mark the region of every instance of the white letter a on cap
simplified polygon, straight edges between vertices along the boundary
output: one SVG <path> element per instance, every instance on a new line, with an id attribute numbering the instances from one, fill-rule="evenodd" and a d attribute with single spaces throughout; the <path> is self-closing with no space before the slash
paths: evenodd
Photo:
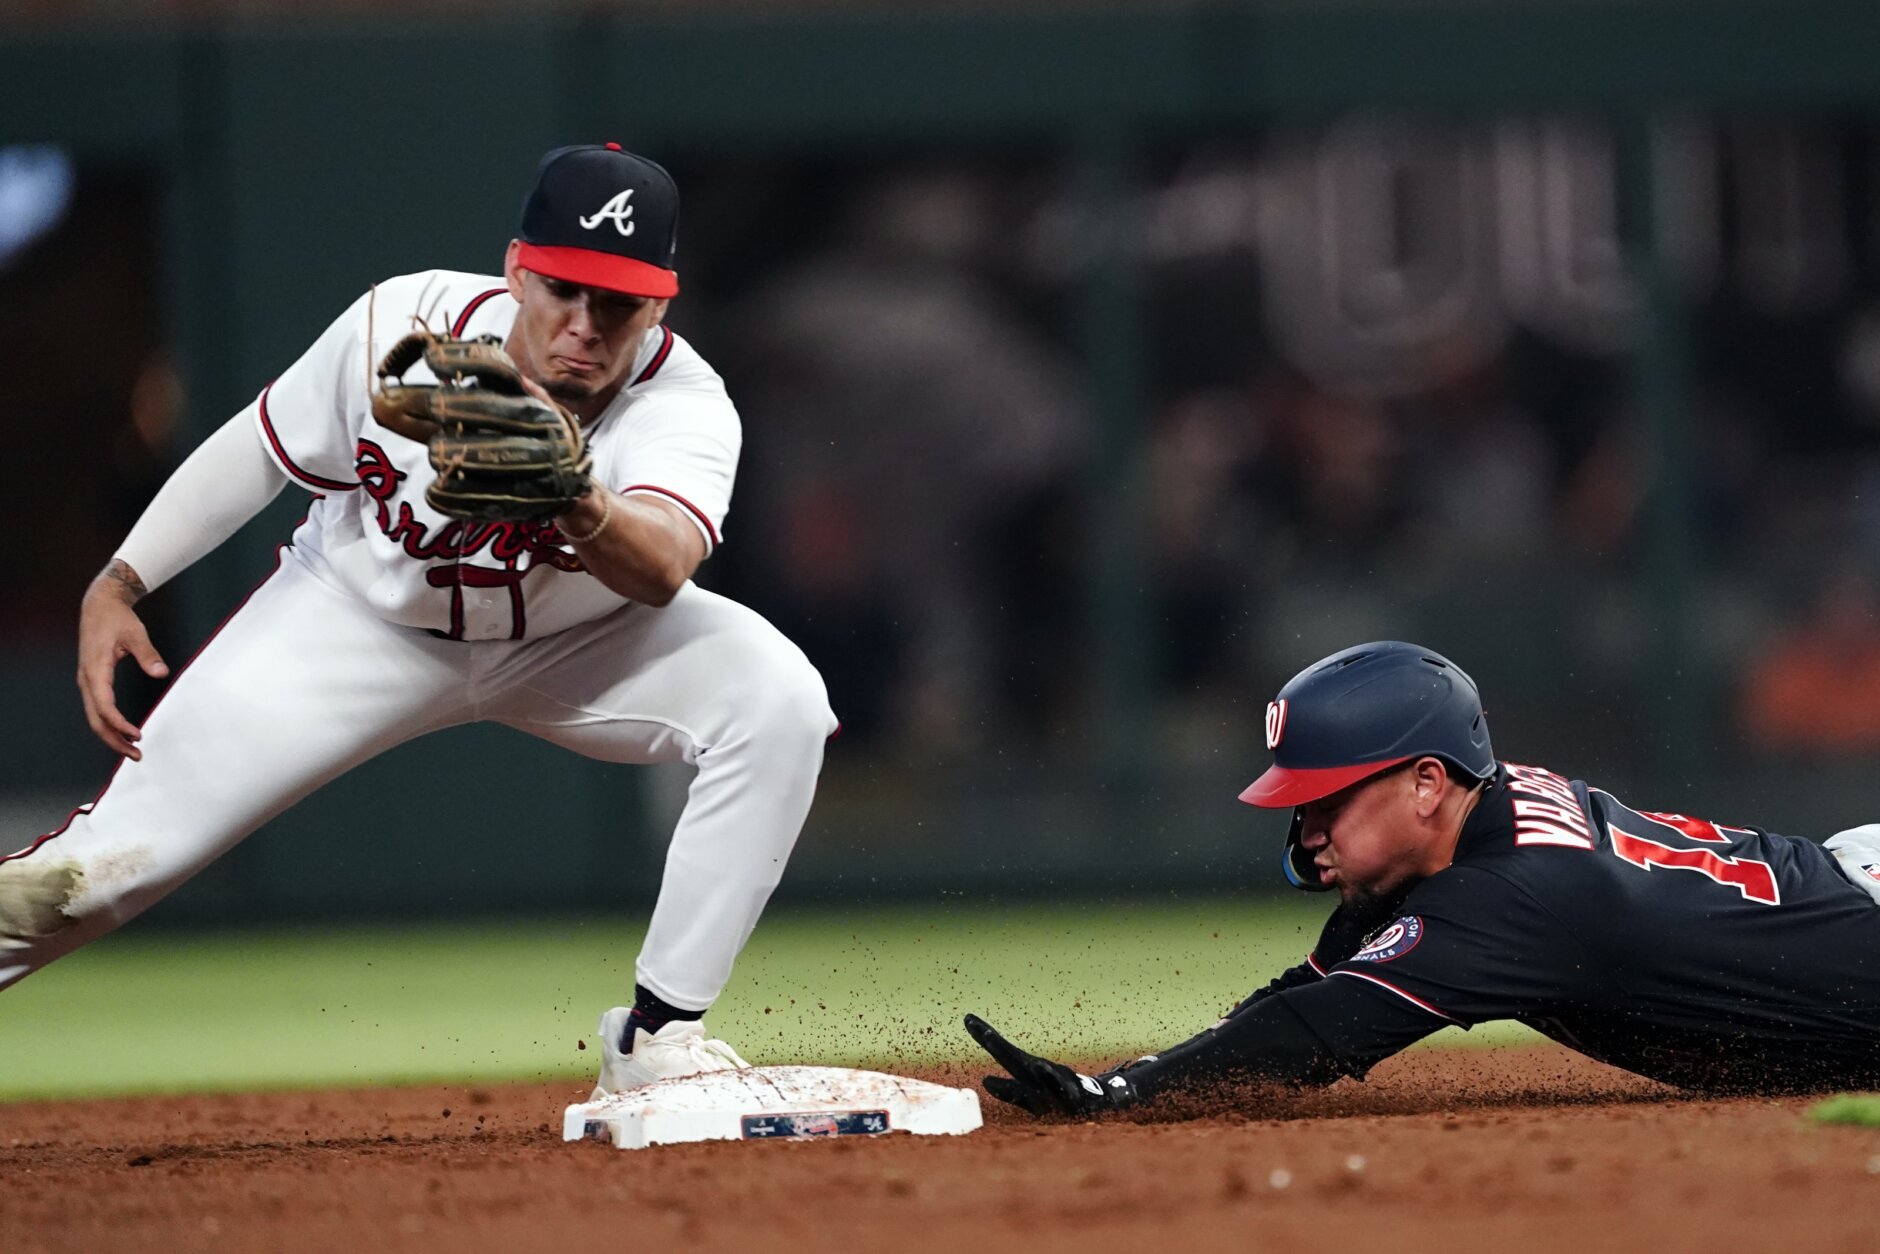
<path id="1" fill-rule="evenodd" d="M 626 237 L 634 233 L 636 225 L 632 220 L 633 208 L 629 202 L 634 189 L 629 188 L 616 194 L 591 216 L 578 218 L 578 222 L 584 229 L 593 230 L 604 220 L 611 220 L 619 234 Z"/>

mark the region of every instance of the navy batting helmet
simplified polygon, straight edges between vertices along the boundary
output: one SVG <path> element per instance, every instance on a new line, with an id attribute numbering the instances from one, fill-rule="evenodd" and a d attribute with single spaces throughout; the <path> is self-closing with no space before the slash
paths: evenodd
<path id="1" fill-rule="evenodd" d="M 1482 781 L 1494 775 L 1495 760 L 1477 686 L 1463 670 L 1433 651 L 1403 642 L 1374 642 L 1343 650 L 1305 668 L 1282 688 L 1266 713 L 1266 741 L 1275 763 L 1240 795 L 1244 802 L 1268 808 L 1296 807 L 1328 795 L 1400 763 L 1426 755 L 1438 757 L 1463 774 Z"/>

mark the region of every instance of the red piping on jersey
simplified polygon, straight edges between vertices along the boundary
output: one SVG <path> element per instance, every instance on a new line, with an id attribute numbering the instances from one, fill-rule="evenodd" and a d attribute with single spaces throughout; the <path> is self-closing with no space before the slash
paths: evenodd
<path id="1" fill-rule="evenodd" d="M 630 386 L 637 386 L 648 381 L 657 373 L 669 356 L 675 339 L 673 332 L 668 328 L 662 325 L 660 329 L 664 337 L 663 342 L 648 365 L 634 380 Z"/>
<path id="2" fill-rule="evenodd" d="M 145 718 L 146 723 L 191 665 L 197 660 L 260 589 L 283 568 L 282 556 L 291 545 L 277 545 L 275 568 L 249 591 L 217 626 L 171 679 Z M 80 814 L 89 814 L 101 800 L 129 758 L 120 758 L 112 770 L 105 783 L 91 801 L 76 807 L 57 829 L 38 838 L 25 848 L 0 858 L 0 864 L 29 856 L 48 842 L 63 834 Z"/>
<path id="3" fill-rule="evenodd" d="M 620 490 L 623 495 L 642 492 L 658 494 L 670 499 L 684 508 L 697 518 L 703 527 L 714 549 L 719 545 L 720 539 L 708 516 L 697 506 L 682 496 L 668 489 L 653 484 L 637 484 L 625 487 Z"/>
<path id="4" fill-rule="evenodd" d="M 275 430 L 269 414 L 268 400 L 273 384 L 272 381 L 261 393 L 259 399 L 259 414 L 262 426 L 277 458 L 290 475 L 308 485 L 332 491 L 351 491 L 361 486 L 359 482 L 348 483 L 324 478 L 310 473 L 298 466 L 289 456 Z"/>
<path id="5" fill-rule="evenodd" d="M 504 293 L 507 288 L 492 288 L 478 295 L 466 306 L 453 324 L 450 334 L 454 337 L 461 337 L 466 326 L 470 320 L 483 304 L 493 297 Z"/>
<path id="6" fill-rule="evenodd" d="M 1344 975 L 1367 981 L 1387 990 L 1408 1001 L 1429 1013 L 1450 1022 L 1459 1022 L 1451 1016 L 1410 993 L 1376 976 L 1344 968 L 1331 971 L 1331 975 Z"/>
<path id="7" fill-rule="evenodd" d="M 1325 969 L 1318 961 L 1315 953 L 1309 953 L 1306 958 L 1306 963 L 1321 977 L 1325 977 L 1328 973 Z"/>

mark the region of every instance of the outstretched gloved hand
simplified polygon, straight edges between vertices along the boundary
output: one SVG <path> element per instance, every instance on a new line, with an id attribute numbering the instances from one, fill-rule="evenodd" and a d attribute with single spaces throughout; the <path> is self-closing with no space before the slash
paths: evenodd
<path id="1" fill-rule="evenodd" d="M 989 1095 L 1037 1115 L 1093 1115 L 1134 1105 L 1138 1094 L 1122 1070 L 1114 1070 L 1096 1076 L 1084 1075 L 1063 1064 L 1028 1053 L 1007 1041 L 997 1030 L 976 1015 L 968 1014 L 963 1021 L 967 1031 L 1011 1077 L 992 1075 L 984 1077 L 983 1084 Z"/>

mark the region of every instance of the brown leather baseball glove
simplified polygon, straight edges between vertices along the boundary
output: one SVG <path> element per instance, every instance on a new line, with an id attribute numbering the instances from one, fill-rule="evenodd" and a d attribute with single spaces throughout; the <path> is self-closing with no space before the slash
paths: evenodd
<path id="1" fill-rule="evenodd" d="M 395 343 L 377 368 L 378 386 L 370 401 L 378 423 L 403 436 L 427 444 L 435 478 L 426 490 L 426 501 L 442 514 L 459 519 L 490 521 L 544 521 L 565 512 L 590 490 L 592 459 L 575 417 L 559 406 L 527 393 L 517 368 L 494 336 L 465 340 L 416 331 Z M 404 383 L 403 374 L 422 359 L 438 381 L 435 385 Z"/>

